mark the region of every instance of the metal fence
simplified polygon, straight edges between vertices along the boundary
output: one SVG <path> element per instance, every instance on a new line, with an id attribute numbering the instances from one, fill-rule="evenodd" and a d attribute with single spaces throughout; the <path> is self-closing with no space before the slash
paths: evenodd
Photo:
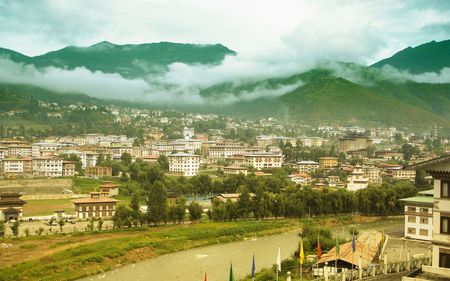
<path id="1" fill-rule="evenodd" d="M 351 270 L 343 269 L 339 272 L 337 274 L 333 273 L 329 273 L 325 268 L 324 272 L 324 276 L 312 279 L 308 278 L 304 278 L 304 280 L 325 281 L 339 281 L 360 280 L 364 279 L 367 280 L 376 276 L 392 274 L 409 271 L 420 268 L 424 265 L 431 265 L 431 257 L 421 257 L 419 258 L 413 258 L 408 261 L 403 261 L 387 263 L 371 264 L 369 267 L 365 268 Z M 300 280 L 294 273 L 291 280 Z"/>

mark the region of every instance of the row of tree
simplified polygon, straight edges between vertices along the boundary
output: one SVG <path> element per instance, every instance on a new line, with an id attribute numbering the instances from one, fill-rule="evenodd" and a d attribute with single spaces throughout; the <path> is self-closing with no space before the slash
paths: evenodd
<path id="1" fill-rule="evenodd" d="M 335 190 L 329 189 L 319 190 L 308 188 L 301 189 L 289 188 L 285 192 L 277 194 L 265 191 L 260 188 L 257 189 L 255 194 L 250 194 L 246 186 L 240 187 L 241 195 L 237 202 L 228 201 L 224 202 L 214 199 L 212 203 L 212 207 L 210 216 L 212 220 L 220 221 L 242 219 L 253 217 L 257 219 L 261 219 L 267 217 L 278 217 L 299 218 L 311 216 L 350 214 L 358 213 L 364 215 L 373 215 L 382 216 L 395 214 L 399 214 L 403 212 L 403 204 L 397 199 L 413 196 L 417 193 L 417 188 L 409 182 L 399 182 L 392 186 L 372 187 L 358 191 L 354 193 L 343 189 Z"/>

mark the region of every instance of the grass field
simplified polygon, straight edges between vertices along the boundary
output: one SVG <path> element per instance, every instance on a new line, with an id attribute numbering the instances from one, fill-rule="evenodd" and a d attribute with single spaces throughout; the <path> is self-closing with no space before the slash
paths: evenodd
<path id="1" fill-rule="evenodd" d="M 76 233 L 69 235 L 33 236 L 14 239 L 5 239 L 5 242 L 14 245 L 6 251 L 0 251 L 0 280 L 8 281 L 29 280 L 72 280 L 109 270 L 120 264 L 127 264 L 159 255 L 211 244 L 223 243 L 240 240 L 245 237 L 270 235 L 300 228 L 299 222 L 290 220 L 277 220 L 275 221 L 247 221 L 216 223 L 211 222 L 206 223 L 164 226 L 153 228 L 148 228 L 125 230 L 115 230 L 92 234 L 86 233 Z"/>
<path id="2" fill-rule="evenodd" d="M 98 191 L 99 186 L 106 182 L 107 181 L 111 181 L 115 183 L 120 185 L 116 178 L 99 179 L 91 178 L 75 177 L 73 180 L 73 187 L 72 189 L 74 193 L 81 194 L 86 194 L 94 191 Z"/>
<path id="3" fill-rule="evenodd" d="M 23 212 L 24 216 L 37 216 L 52 215 L 55 210 L 63 210 L 67 213 L 74 212 L 73 206 L 70 199 L 43 199 L 41 200 L 27 200 L 27 204 L 24 205 Z"/>

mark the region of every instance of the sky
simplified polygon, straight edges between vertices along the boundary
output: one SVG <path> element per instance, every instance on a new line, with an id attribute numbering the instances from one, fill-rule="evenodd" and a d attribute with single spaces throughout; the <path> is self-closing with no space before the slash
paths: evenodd
<path id="1" fill-rule="evenodd" d="M 31 56 L 62 48 L 69 45 L 88 46 L 104 40 L 117 44 L 158 42 L 163 41 L 206 44 L 220 43 L 237 52 L 237 57 L 226 59 L 221 65 L 211 68 L 174 64 L 158 83 L 177 81 L 181 87 L 196 91 L 199 86 L 205 87 L 216 83 L 257 77 L 262 78 L 293 73 L 310 68 L 319 61 L 324 60 L 353 62 L 366 65 L 390 56 L 404 48 L 417 45 L 434 40 L 438 41 L 450 39 L 450 1 L 416 0 L 401 1 L 395 0 L 350 0 L 344 1 L 322 0 L 279 0 L 275 1 L 261 0 L 155 0 L 142 1 L 132 0 L 125 1 L 115 0 L 101 1 L 79 0 L 26 0 L 22 1 L 0 0 L 0 47 L 12 49 Z M 85 69 L 79 69 L 74 75 L 91 76 L 102 75 L 99 80 L 106 79 L 103 73 L 85 73 Z M 143 90 L 142 81 L 130 81 L 139 85 L 140 91 L 147 93 L 155 91 L 153 84 Z M 61 74 L 51 69 L 46 73 L 72 78 L 69 73 Z M 16 71 L 29 75 L 34 71 L 28 68 Z M 56 83 L 58 79 L 53 76 L 48 79 L 48 84 Z M 10 62 L 2 62 L 0 67 L 7 67 Z M 35 75 L 34 80 L 44 79 Z M 108 76 L 106 81 L 117 78 Z M 102 87 L 100 83 L 95 91 Z M 94 81 L 95 77 L 88 78 Z"/>
<path id="2" fill-rule="evenodd" d="M 29 55 L 37 55 L 69 45 L 87 46 L 105 40 L 119 44 L 167 41 L 195 43 L 220 43 L 248 57 L 266 61 L 283 59 L 290 60 L 297 57 L 321 57 L 370 63 L 390 55 L 408 46 L 413 46 L 433 40 L 450 39 L 450 1 L 445 0 L 437 1 L 428 0 L 418 1 L 379 0 L 329 1 L 280 0 L 276 1 L 258 0 L 155 0 L 143 1 L 131 0 L 127 1 L 113 0 L 106 1 L 40 0 L 26 0 L 22 1 L 0 0 L 0 46 L 13 49 Z"/>

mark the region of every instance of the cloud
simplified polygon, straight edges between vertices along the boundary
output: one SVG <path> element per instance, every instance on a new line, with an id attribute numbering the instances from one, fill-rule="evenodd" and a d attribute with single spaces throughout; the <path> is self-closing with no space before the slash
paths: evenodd
<path id="1" fill-rule="evenodd" d="M 38 69 L 32 65 L 27 65 L 16 63 L 6 58 L 0 58 L 0 83 L 29 84 L 63 93 L 83 93 L 95 97 L 106 99 L 117 99 L 138 102 L 147 102 L 151 105 L 176 105 L 174 106 L 212 104 L 216 105 L 237 103 L 243 101 L 249 101 L 264 97 L 276 97 L 284 94 L 302 85 L 300 82 L 274 87 L 263 85 L 256 86 L 253 90 L 236 90 L 232 92 L 220 92 L 220 96 L 216 96 L 209 98 L 201 95 L 201 90 L 221 81 L 218 77 L 227 71 L 231 71 L 236 68 L 224 66 L 225 71 L 219 66 L 215 66 L 221 70 L 211 71 L 211 77 L 205 77 L 200 81 L 194 82 L 196 75 L 201 75 L 207 73 L 209 68 L 201 66 L 194 66 L 192 70 L 185 66 L 173 66 L 168 69 L 182 68 L 186 71 L 177 71 L 155 77 L 149 80 L 141 79 L 126 79 L 118 74 L 109 74 L 98 71 L 93 72 L 83 67 L 78 67 L 72 70 L 49 67 Z M 178 84 L 174 78 L 187 72 L 193 72 L 192 76 Z M 228 79 L 234 79 L 235 77 L 227 74 Z"/>
<path id="2" fill-rule="evenodd" d="M 444 68 L 437 72 L 428 72 L 420 74 L 413 74 L 408 71 L 399 70 L 389 65 L 386 65 L 381 68 L 367 67 L 359 65 L 329 61 L 318 64 L 318 67 L 329 70 L 331 71 L 333 76 L 342 78 L 361 85 L 371 86 L 380 81 L 390 81 L 396 83 L 403 83 L 410 81 L 421 83 L 450 83 L 450 68 Z"/>

